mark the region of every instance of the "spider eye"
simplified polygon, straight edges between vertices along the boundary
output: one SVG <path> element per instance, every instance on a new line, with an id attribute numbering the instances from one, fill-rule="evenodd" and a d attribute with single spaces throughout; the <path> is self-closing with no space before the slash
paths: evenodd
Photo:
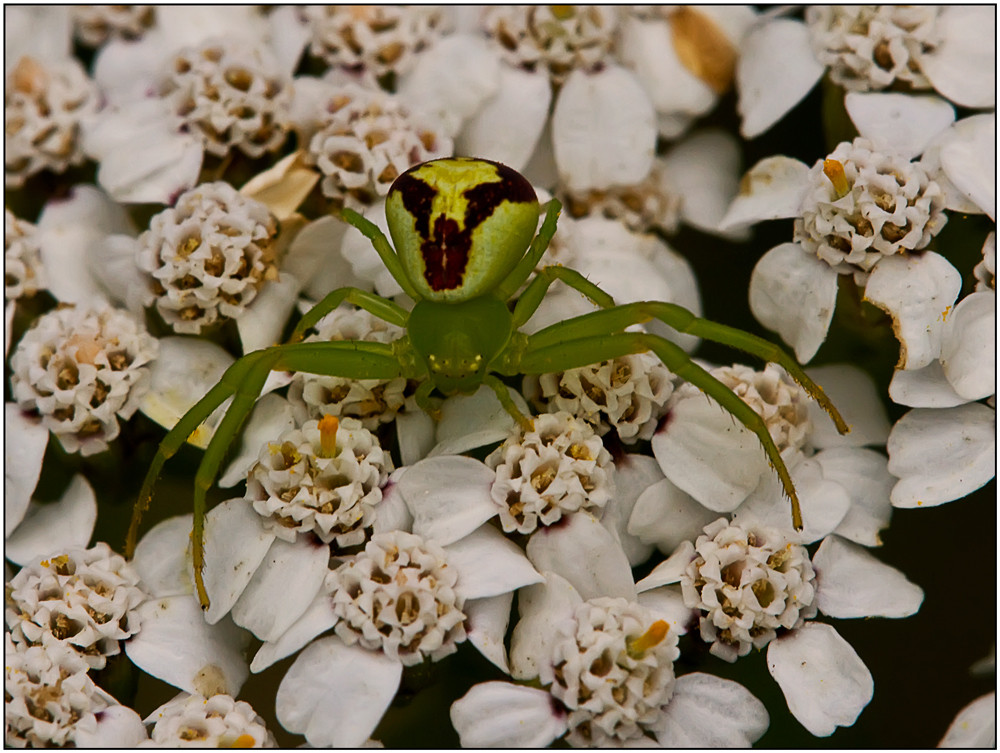
<path id="1" fill-rule="evenodd" d="M 453 301 L 466 300 L 483 294 L 498 285 L 525 253 L 537 228 L 539 205 L 534 190 L 528 181 L 514 170 L 496 162 L 466 158 L 447 158 L 421 164 L 402 174 L 393 184 L 387 197 L 386 212 L 390 233 L 407 274 L 420 294 L 431 300 Z"/>

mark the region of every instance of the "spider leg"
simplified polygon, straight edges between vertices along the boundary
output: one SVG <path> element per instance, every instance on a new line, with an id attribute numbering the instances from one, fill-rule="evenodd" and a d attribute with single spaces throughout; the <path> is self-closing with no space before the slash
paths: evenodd
<path id="1" fill-rule="evenodd" d="M 556 280 L 560 280 L 570 287 L 581 293 L 595 304 L 603 308 L 609 308 L 615 305 L 612 297 L 577 271 L 570 268 L 557 265 L 552 265 L 542 268 L 519 297 L 513 312 L 513 326 L 519 328 L 528 321 L 538 308 L 549 288 Z"/>
<path id="2" fill-rule="evenodd" d="M 564 336 L 574 338 L 560 342 L 551 342 L 551 337 L 536 339 L 537 335 L 528 337 L 528 347 L 522 355 L 519 366 L 523 374 L 541 374 L 570 369 L 631 354 L 649 351 L 655 353 L 670 371 L 702 390 L 754 433 L 762 444 L 770 463 L 777 473 L 791 504 L 793 525 L 797 531 L 802 529 L 801 510 L 791 477 L 763 419 L 725 385 L 696 363 L 677 345 L 658 335 L 638 332 L 622 332 L 615 334 L 593 334 L 587 326 L 577 332 L 571 325 L 579 324 L 579 317 L 546 329 L 561 328 Z"/>
<path id="3" fill-rule="evenodd" d="M 393 344 L 358 341 L 338 341 L 279 345 L 248 354 L 229 367 L 218 384 L 190 410 L 164 438 L 146 476 L 139 499 L 134 510 L 126 547 L 127 556 L 133 555 L 142 514 L 151 501 L 153 486 L 165 461 L 175 453 L 203 420 L 231 394 L 233 400 L 210 441 L 196 473 L 193 500 L 194 522 L 192 537 L 192 555 L 197 595 L 203 608 L 208 608 L 209 600 L 203 580 L 205 499 L 207 491 L 213 485 L 226 452 L 255 403 L 270 371 L 287 370 L 358 379 L 390 379 L 404 374 L 404 370 Z"/>
<path id="4" fill-rule="evenodd" d="M 557 229 L 557 221 L 562 205 L 558 200 L 553 198 L 545 206 L 546 211 L 542 225 L 525 254 L 514 268 L 496 289 L 496 296 L 505 301 L 511 298 L 528 279 L 543 256 Z"/>
<path id="5" fill-rule="evenodd" d="M 407 278 L 403 265 L 387 238 L 378 226 L 357 212 L 345 207 L 340 212 L 342 219 L 362 233 L 372 244 L 387 269 L 402 289 L 412 300 L 417 301 L 422 298 Z"/>
<path id="6" fill-rule="evenodd" d="M 321 319 L 345 301 L 365 310 L 383 320 L 404 328 L 408 317 L 407 311 L 394 302 L 370 292 L 354 287 L 344 287 L 332 291 L 302 316 L 289 339 L 289 344 L 301 341 L 306 331 L 312 327 Z"/>
<path id="7" fill-rule="evenodd" d="M 539 348 L 558 343 L 567 339 L 602 335 L 656 319 L 681 332 L 693 335 L 743 351 L 766 361 L 778 364 L 819 404 L 832 419 L 839 433 L 847 434 L 850 428 L 820 386 L 815 383 L 786 351 L 765 339 L 744 331 L 698 317 L 679 305 L 664 302 L 649 301 L 624 304 L 611 308 L 582 315 L 547 327 L 534 334 L 530 341 L 534 347 Z"/>

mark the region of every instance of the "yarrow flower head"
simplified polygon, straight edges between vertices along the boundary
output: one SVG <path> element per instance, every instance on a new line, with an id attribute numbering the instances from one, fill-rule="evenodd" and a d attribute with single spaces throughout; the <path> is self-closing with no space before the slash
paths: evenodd
<path id="1" fill-rule="evenodd" d="M 267 728 L 264 721 L 246 701 L 238 701 L 226 694 L 219 694 L 208 697 L 183 693 L 156 710 L 145 720 L 147 724 L 155 723 L 150 734 L 150 747 L 277 748 L 275 738 Z"/>
<path id="2" fill-rule="evenodd" d="M 875 91 L 885 89 L 897 83 L 905 85 L 914 90 L 929 89 L 932 85 L 921 69 L 921 57 L 936 48 L 942 40 L 938 19 L 940 8 L 932 5 L 912 6 L 811 6 L 806 9 L 805 17 L 814 51 L 820 63 L 828 67 L 831 79 L 845 89 L 859 91 Z"/>
<path id="3" fill-rule="evenodd" d="M 711 644 L 710 652 L 731 663 L 755 648 L 761 649 L 777 636 L 777 630 L 793 630 L 815 615 L 815 573 L 806 548 L 793 542 L 785 532 L 762 527 L 747 529 L 721 518 L 708 526 L 695 544 L 696 555 L 683 574 L 680 581 L 685 604 L 689 607 L 701 610 L 700 627 L 702 639 Z"/>
<path id="4" fill-rule="evenodd" d="M 499 47 L 503 58 L 512 66 L 533 71 L 537 69 L 546 70 L 554 83 L 562 83 L 572 70 L 593 71 L 599 67 L 613 47 L 617 25 L 617 10 L 606 6 L 493 6 L 485 9 L 482 23 L 486 31 Z"/>
<path id="5" fill-rule="evenodd" d="M 611 476 L 613 469 L 610 454 L 590 425 L 566 412 L 560 412 L 535 416 L 531 432 L 516 428 L 514 434 L 485 459 L 486 464 L 496 471 L 496 479 L 492 486 L 491 495 L 498 508 L 503 531 L 530 534 L 540 525 L 552 525 L 569 513 L 586 510 L 599 514 L 612 495 L 613 486 Z"/>
<path id="6" fill-rule="evenodd" d="M 99 725 L 108 708 L 120 706 L 115 699 L 93 682 L 90 676 L 88 663 L 73 649 L 61 643 L 38 645 L 15 644 L 8 633 L 5 637 L 5 745 L 18 748 L 31 747 L 88 747 L 95 742 Z M 128 711 L 134 718 L 137 731 L 141 734 L 141 725 L 135 712 Z M 134 745 L 145 735 L 141 735 L 120 744 Z"/>
<path id="7" fill-rule="evenodd" d="M 388 380 L 374 379 L 351 379 L 300 373 L 294 375 L 289 386 L 288 397 L 290 402 L 309 418 L 319 418 L 324 415 L 356 418 L 370 431 L 376 430 L 379 425 L 393 421 L 402 408 L 410 390 L 407 379 L 400 377 Z M 401 328 L 384 321 L 361 309 L 338 308 L 316 323 L 316 333 L 305 338 L 308 342 L 352 340 L 389 343 L 403 335 Z"/>
<path id="8" fill-rule="evenodd" d="M 385 196 L 395 179 L 413 165 L 452 153 L 452 140 L 424 123 L 393 95 L 352 84 L 341 86 L 329 100 L 318 129 L 308 142 L 307 159 L 317 166 L 322 174 L 321 190 L 329 198 L 346 203 L 355 208 L 362 208 Z"/>
<path id="9" fill-rule="evenodd" d="M 622 598 L 599 597 L 585 602 L 576 608 L 573 618 L 559 625 L 550 664 L 541 666 L 540 681 L 551 685 L 548 691 L 568 709 L 568 743 L 581 747 L 619 746 L 630 741 L 656 741 L 652 731 L 663 718 L 664 709 L 672 697 L 675 679 L 673 663 L 679 656 L 676 633 L 670 631 L 665 621 L 656 619 L 639 604 Z"/>
<path id="10" fill-rule="evenodd" d="M 5 256 L 4 261 L 5 299 L 9 301 L 31 296 L 45 288 L 46 280 L 41 260 L 39 243 L 37 238 L 35 225 L 17 218 L 9 209 L 5 208 Z"/>
<path id="11" fill-rule="evenodd" d="M 311 32 L 309 51 L 332 68 L 367 74 L 378 80 L 389 74 L 403 74 L 411 69 L 419 52 L 426 48 L 442 35 L 446 25 L 441 9 L 428 6 L 395 6 L 371 5 L 367 6 L 305 6 L 300 9 L 302 20 Z"/>
<path id="12" fill-rule="evenodd" d="M 221 317 L 236 318 L 255 297 L 264 283 L 277 277 L 277 261 L 274 240 L 277 233 L 277 222 L 265 205 L 241 195 L 227 182 L 203 183 L 182 194 L 174 205 L 152 218 L 149 229 L 140 236 L 139 267 L 151 275 L 157 310 L 168 324 L 180 333 L 195 334 Z"/>
<path id="13" fill-rule="evenodd" d="M 540 409 L 552 412 L 566 411 L 594 425 L 599 434 L 603 435 L 614 428 L 623 442 L 633 442 L 651 437 L 673 391 L 673 376 L 658 358 L 648 353 L 624 356 L 592 365 L 561 372 L 525 377 L 525 393 Z"/>
<path id="14" fill-rule="evenodd" d="M 379 650 L 409 667 L 426 659 L 436 661 L 456 651 L 458 644 L 466 639 L 464 606 L 464 597 L 455 590 L 459 572 L 448 566 L 444 550 L 433 542 L 402 530 L 374 535 L 363 551 L 328 576 L 327 588 L 331 591 L 334 611 L 338 618 L 335 631 L 348 646 L 357 643 L 366 648 Z"/>
<path id="15" fill-rule="evenodd" d="M 155 17 L 155 7 L 146 5 L 80 5 L 71 7 L 75 36 L 83 44 L 90 47 L 99 47 L 110 39 L 117 38 L 127 40 L 139 39 L 153 24 Z"/>
<path id="16" fill-rule="evenodd" d="M 374 521 L 376 505 L 382 500 L 382 489 L 392 468 L 391 456 L 382 450 L 376 437 L 356 419 L 326 416 L 285 433 L 277 441 L 262 447 L 258 461 L 249 472 L 247 495 L 254 508 L 265 520 L 265 529 L 286 541 L 293 542 L 299 533 L 312 532 L 325 543 L 335 542 L 341 548 L 363 544 Z"/>
<path id="17" fill-rule="evenodd" d="M 851 142 L 842 142 L 827 159 L 816 164 L 810 172 L 810 186 L 803 200 L 800 218 L 795 221 L 794 238 L 807 252 L 815 254 L 839 272 L 846 274 L 853 272 L 859 284 L 863 284 L 874 265 L 883 257 L 923 249 L 945 225 L 944 196 L 938 184 L 930 178 L 919 164 L 876 147 L 871 141 L 860 137 Z"/>
<path id="18" fill-rule="evenodd" d="M 121 653 L 119 642 L 133 635 L 139 629 L 135 608 L 145 599 L 145 593 L 138 587 L 139 577 L 125 559 L 111 550 L 107 544 L 100 543 L 89 549 L 72 549 L 60 554 L 38 559 L 22 568 L 7 585 L 5 617 L 13 642 L 20 644 L 48 646 L 55 644 L 65 645 L 75 650 L 91 668 L 100 669 L 105 666 L 107 657 Z"/>
<path id="19" fill-rule="evenodd" d="M 209 41 L 197 47 L 186 48 L 174 55 L 160 92 L 190 131 L 201 136 L 206 152 L 222 158 L 233 149 L 238 149 L 253 158 L 279 149 L 287 137 L 290 126 L 286 116 L 292 97 L 290 82 L 279 73 L 277 64 L 259 47 L 215 41 Z"/>
<path id="20" fill-rule="evenodd" d="M 79 63 L 71 59 L 58 62 L 43 62 L 30 57 L 22 57 L 5 75 L 5 131 L 4 154 L 6 188 L 21 187 L 27 178 L 45 169 L 60 173 L 72 165 L 82 164 L 85 158 L 80 141 L 80 125 L 82 120 L 96 113 L 99 105 L 99 94 L 96 86 Z"/>
<path id="21" fill-rule="evenodd" d="M 89 455 L 105 450 L 120 431 L 118 418 L 129 419 L 150 386 L 148 363 L 157 356 L 158 342 L 127 312 L 107 307 L 93 311 L 69 306 L 58 308 L 41 316 L 19 342 L 11 358 L 11 380 L 14 396 L 21 409 L 37 413 L 46 427 L 58 437 L 67 452 Z"/>

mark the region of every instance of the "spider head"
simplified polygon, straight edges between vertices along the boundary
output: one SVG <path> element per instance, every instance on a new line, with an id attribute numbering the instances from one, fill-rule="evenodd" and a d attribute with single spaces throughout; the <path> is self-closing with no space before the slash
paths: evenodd
<path id="1" fill-rule="evenodd" d="M 408 332 L 411 344 L 426 363 L 429 377 L 443 394 L 472 394 L 482 385 L 492 363 L 508 343 L 512 329 L 511 315 L 505 304 L 494 297 L 484 296 L 470 301 L 450 303 L 423 300 L 416 303 L 410 314 Z"/>

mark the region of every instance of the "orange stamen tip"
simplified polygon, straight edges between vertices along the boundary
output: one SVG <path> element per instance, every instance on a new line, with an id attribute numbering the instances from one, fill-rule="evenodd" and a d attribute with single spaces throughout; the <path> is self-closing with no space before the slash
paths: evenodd
<path id="1" fill-rule="evenodd" d="M 838 198 L 845 196 L 850 192 L 851 187 L 847 179 L 844 169 L 843 164 L 837 160 L 831 159 L 825 159 L 823 165 L 823 172 L 831 182 L 833 186 Z"/>
<path id="2" fill-rule="evenodd" d="M 650 626 L 644 634 L 630 641 L 627 650 L 630 656 L 638 658 L 663 641 L 669 630 L 669 624 L 663 620 L 658 620 Z"/>
<path id="3" fill-rule="evenodd" d="M 335 416 L 329 415 L 325 415 L 318 421 L 318 426 L 320 433 L 321 450 L 324 457 L 335 457 L 337 453 L 336 437 L 339 426 L 339 421 Z"/>
<path id="4" fill-rule="evenodd" d="M 242 734 L 237 739 L 232 742 L 231 747 L 234 748 L 253 748 L 257 742 L 251 734 Z"/>

